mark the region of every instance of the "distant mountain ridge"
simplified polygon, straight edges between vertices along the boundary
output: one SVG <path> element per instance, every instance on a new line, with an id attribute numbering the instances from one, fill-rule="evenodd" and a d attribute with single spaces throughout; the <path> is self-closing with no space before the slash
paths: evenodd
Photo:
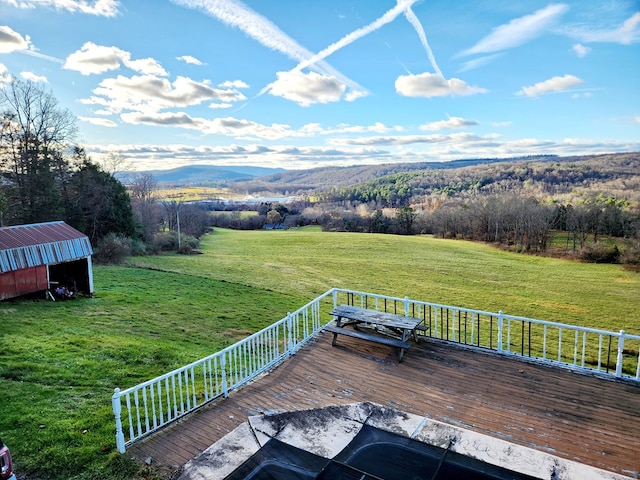
<path id="1" fill-rule="evenodd" d="M 165 170 L 153 170 L 134 173 L 146 173 L 151 174 L 159 185 L 167 185 L 182 186 L 186 184 L 204 185 L 209 184 L 218 184 L 242 180 L 248 180 L 259 177 L 282 173 L 287 170 L 280 168 L 273 168 L 250 166 L 226 166 L 204 165 L 191 165 Z M 120 172 L 116 176 L 122 180 L 131 175 L 131 172 Z"/>
<path id="2" fill-rule="evenodd" d="M 279 184 L 281 189 L 284 184 L 296 185 L 302 183 L 306 189 L 319 185 L 336 182 L 340 185 L 350 184 L 394 173 L 428 169 L 452 169 L 481 164 L 509 161 L 516 161 L 525 159 L 538 161 L 552 159 L 554 155 L 543 155 L 528 157 L 515 157 L 511 159 L 484 158 L 478 159 L 465 159 L 441 162 L 397 163 L 374 165 L 358 165 L 343 167 L 333 166 L 302 170 L 290 170 L 282 168 L 274 168 L 251 166 L 231 165 L 227 166 L 205 165 L 191 165 L 165 170 L 152 170 L 134 173 L 151 173 L 158 184 L 165 185 L 182 186 L 186 184 L 198 185 L 252 182 L 257 181 L 261 183 L 274 185 Z M 133 172 L 118 172 L 115 177 L 125 181 Z"/>

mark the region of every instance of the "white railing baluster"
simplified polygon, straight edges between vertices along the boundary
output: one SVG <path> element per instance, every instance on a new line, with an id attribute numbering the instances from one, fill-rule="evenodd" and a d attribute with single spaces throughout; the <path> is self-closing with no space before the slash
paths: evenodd
<path id="1" fill-rule="evenodd" d="M 131 401 L 130 394 L 126 394 L 126 405 L 128 413 L 128 418 L 129 428 L 130 438 L 134 438 L 135 437 L 134 430 L 134 422 L 132 416 Z"/>
<path id="2" fill-rule="evenodd" d="M 618 341 L 618 348 L 616 362 L 616 371 L 615 375 L 618 379 L 622 376 L 623 358 L 624 344 L 625 330 L 620 330 Z"/>
<path id="3" fill-rule="evenodd" d="M 172 375 L 171 378 L 173 396 L 174 412 L 174 418 L 177 418 L 179 414 L 176 391 L 175 376 L 176 375 Z"/>
<path id="4" fill-rule="evenodd" d="M 170 392 L 169 379 L 167 376 L 165 379 L 166 407 L 167 405 L 167 422 L 169 422 L 172 420 L 171 411 L 171 399 Z"/>
<path id="5" fill-rule="evenodd" d="M 587 332 L 583 330 L 583 340 L 582 344 L 581 361 L 581 367 L 585 366 L 586 349 L 587 339 Z M 579 331 L 576 331 L 576 335 L 577 333 Z"/>
<path id="6" fill-rule="evenodd" d="M 164 424 L 163 402 L 162 395 L 162 382 L 158 380 L 157 385 L 157 395 L 158 399 L 159 415 L 159 424 L 162 425 Z"/>
<path id="7" fill-rule="evenodd" d="M 150 429 L 149 414 L 147 398 L 147 386 L 145 386 L 142 391 L 142 396 L 144 407 L 145 432 L 149 431 Z"/>
<path id="8" fill-rule="evenodd" d="M 136 390 L 134 395 L 134 399 L 137 421 L 137 428 L 138 436 L 142 436 L 142 430 L 141 423 L 140 410 L 139 401 L 138 390 Z"/>
<path id="9" fill-rule="evenodd" d="M 603 334 L 599 334 L 598 356 L 597 369 L 601 371 L 602 360 L 602 356 L 603 338 Z"/>
<path id="10" fill-rule="evenodd" d="M 559 329 L 558 348 L 558 356 L 557 360 L 558 362 L 562 362 L 562 334 L 563 330 L 561 326 Z"/>
<path id="11" fill-rule="evenodd" d="M 157 421 L 156 413 L 155 398 L 155 394 L 154 385 L 152 384 L 149 389 L 150 393 L 151 401 L 152 421 L 154 430 L 158 426 Z"/>
<path id="12" fill-rule="evenodd" d="M 503 349 L 503 313 L 501 309 L 498 313 L 498 330 L 497 351 L 502 353 Z"/>
<path id="13" fill-rule="evenodd" d="M 182 381 L 182 372 L 181 372 L 177 375 L 178 381 L 178 385 L 180 404 L 180 416 L 185 410 L 184 405 L 184 395 Z"/>

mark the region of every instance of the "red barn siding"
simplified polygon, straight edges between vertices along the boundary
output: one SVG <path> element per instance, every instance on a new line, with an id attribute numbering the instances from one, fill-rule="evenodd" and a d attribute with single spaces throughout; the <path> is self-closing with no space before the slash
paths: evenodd
<path id="1" fill-rule="evenodd" d="M 47 269 L 45 265 L 39 266 L 0 274 L 0 300 L 12 298 L 34 292 L 45 290 L 48 288 Z"/>

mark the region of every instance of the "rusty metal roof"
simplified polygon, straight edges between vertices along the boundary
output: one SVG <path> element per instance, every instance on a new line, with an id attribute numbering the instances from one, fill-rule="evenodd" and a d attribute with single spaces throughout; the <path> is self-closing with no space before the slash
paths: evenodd
<path id="1" fill-rule="evenodd" d="M 0 273 L 3 273 L 46 264 L 55 264 L 82 258 L 92 255 L 93 251 L 89 240 L 87 236 L 62 221 L 6 227 L 0 228 Z"/>

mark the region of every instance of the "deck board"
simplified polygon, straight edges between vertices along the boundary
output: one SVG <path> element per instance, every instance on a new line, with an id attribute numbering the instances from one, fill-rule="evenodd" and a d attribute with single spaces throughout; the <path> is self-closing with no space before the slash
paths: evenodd
<path id="1" fill-rule="evenodd" d="M 138 459 L 152 459 L 153 464 L 170 470 L 183 465 L 252 415 L 299 410 L 368 401 L 445 422 L 620 474 L 634 476 L 640 472 L 640 390 L 640 385 L 575 373 L 569 370 L 524 362 L 512 357 L 474 351 L 440 341 L 421 341 L 406 352 L 402 363 L 397 363 L 397 349 L 346 337 L 335 347 L 331 346 L 332 334 L 323 333 L 270 373 L 234 392 L 226 399 L 218 401 L 130 447 L 131 454 Z"/>

